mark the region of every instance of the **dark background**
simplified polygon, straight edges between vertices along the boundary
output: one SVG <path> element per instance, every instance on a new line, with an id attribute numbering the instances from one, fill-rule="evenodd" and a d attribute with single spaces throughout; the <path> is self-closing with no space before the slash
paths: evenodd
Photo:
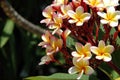
<path id="1" fill-rule="evenodd" d="M 66 70 L 65 70 L 59 66 L 55 65 L 53 67 L 53 64 L 39 66 L 38 63 L 40 62 L 40 58 L 45 55 L 45 49 L 42 48 L 37 46 L 40 41 L 41 43 L 41 35 L 39 35 L 39 36 L 29 32 L 20 27 L 16 24 L 15 25 L 12 35 L 9 35 L 10 37 L 8 41 L 7 42 L 4 47 L 0 48 L 0 80 L 20 80 L 26 77 L 31 76 L 45 75 L 49 75 L 56 72 L 66 72 Z M 44 26 L 46 25 L 40 24 L 40 19 L 41 21 L 44 17 L 42 15 L 42 10 L 52 2 L 52 0 L 8 0 L 8 1 L 14 8 L 18 13 L 28 20 L 37 25 L 38 25 L 43 28 L 47 28 Z M 0 9 L 0 33 L 2 36 L 2 31 L 6 23 L 7 19 L 9 19 L 5 14 L 2 9 L 1 7 Z"/>

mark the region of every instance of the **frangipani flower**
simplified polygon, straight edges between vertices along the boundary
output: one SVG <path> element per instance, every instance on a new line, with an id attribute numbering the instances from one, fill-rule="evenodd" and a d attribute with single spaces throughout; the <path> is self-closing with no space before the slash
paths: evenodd
<path id="1" fill-rule="evenodd" d="M 78 58 L 78 62 L 79 61 L 83 58 L 90 59 L 92 56 L 90 49 L 91 45 L 90 43 L 86 43 L 84 47 L 82 44 L 78 43 L 75 44 L 76 51 L 74 51 L 72 52 L 72 56 Z"/>
<path id="2" fill-rule="evenodd" d="M 112 6 L 114 7 L 119 5 L 119 0 L 102 0 L 103 2 L 103 7 L 106 8 Z"/>
<path id="3" fill-rule="evenodd" d="M 102 1 L 103 0 L 83 0 L 84 2 L 92 7 L 102 7 L 103 6 Z"/>
<path id="4" fill-rule="evenodd" d="M 76 23 L 76 26 L 82 26 L 85 21 L 90 19 L 90 16 L 92 16 L 88 13 L 84 13 L 84 10 L 82 6 L 78 6 L 80 7 L 77 7 L 75 12 L 72 10 L 70 10 L 67 12 L 68 14 L 72 19 L 69 20 L 69 23 Z"/>
<path id="5" fill-rule="evenodd" d="M 63 14 L 63 18 L 65 18 L 69 17 L 67 13 L 68 10 L 72 10 L 72 7 L 69 5 L 63 5 L 60 7 Z"/>
<path id="6" fill-rule="evenodd" d="M 45 34 L 44 33 L 41 37 L 43 41 L 44 42 L 41 42 L 37 45 L 39 46 L 48 47 L 46 46 L 50 44 L 50 39 L 52 35 L 51 35 L 49 31 L 46 31 Z"/>
<path id="7" fill-rule="evenodd" d="M 62 47 L 63 43 L 62 39 L 59 39 L 55 37 L 52 35 L 47 31 L 42 37 L 43 41 L 44 42 L 40 42 L 38 45 L 38 46 L 42 46 L 46 48 L 46 54 L 48 55 L 52 55 L 54 53 L 59 51 Z"/>
<path id="8" fill-rule="evenodd" d="M 94 46 L 93 46 L 90 48 L 92 52 L 96 55 L 96 59 L 106 61 L 104 62 L 108 62 L 111 61 L 112 57 L 111 54 L 114 50 L 114 47 L 111 45 L 109 45 L 105 46 L 105 42 L 102 40 L 101 40 L 98 45 L 98 47 Z"/>
<path id="9" fill-rule="evenodd" d="M 118 25 L 118 21 L 120 18 L 120 11 L 115 11 L 115 8 L 113 7 L 108 7 L 107 9 L 107 13 L 103 12 L 97 12 L 98 15 L 104 19 L 102 19 L 100 20 L 102 24 L 108 24 L 112 27 L 116 27 Z"/>
<path id="10" fill-rule="evenodd" d="M 46 55 L 42 57 L 41 60 L 41 62 L 37 65 L 42 65 L 50 62 L 51 60 L 52 62 L 51 56 Z"/>
<path id="11" fill-rule="evenodd" d="M 53 36 L 52 36 L 50 40 L 50 46 L 49 44 L 46 48 L 46 51 L 47 55 L 51 55 L 56 52 L 58 52 L 62 47 L 63 43 L 62 39 L 58 39 Z"/>
<path id="12" fill-rule="evenodd" d="M 58 14 L 54 14 L 53 21 L 54 21 L 49 27 L 49 29 L 55 29 L 52 34 L 55 34 L 57 30 L 58 31 L 62 26 L 63 21 L 61 20 L 63 20 L 62 17 L 61 18 Z"/>
<path id="13" fill-rule="evenodd" d="M 43 10 L 42 14 L 46 19 L 41 20 L 40 23 L 46 23 L 48 25 L 52 20 L 54 11 L 53 10 L 51 6 L 47 6 L 49 7 L 46 7 L 44 11 Z"/>
<path id="14" fill-rule="evenodd" d="M 83 73 L 86 73 L 84 74 L 89 75 L 93 73 L 94 72 L 93 68 L 89 66 L 89 62 L 86 58 L 85 60 L 84 58 L 79 61 L 78 62 L 76 58 L 73 58 L 73 62 L 74 66 L 70 68 L 69 68 L 68 72 L 70 73 L 68 74 L 73 74 L 78 73 L 78 75 L 79 75 L 77 79 L 80 79 L 82 77 Z"/>
<path id="15" fill-rule="evenodd" d="M 56 33 L 61 36 L 66 40 L 66 39 L 71 32 L 69 29 L 64 30 L 64 31 L 60 29 L 60 31 L 59 29 Z"/>

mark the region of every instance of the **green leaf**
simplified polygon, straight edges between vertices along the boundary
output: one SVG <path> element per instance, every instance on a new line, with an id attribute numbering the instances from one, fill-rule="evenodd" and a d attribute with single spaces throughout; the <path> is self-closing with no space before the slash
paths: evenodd
<path id="1" fill-rule="evenodd" d="M 114 79 L 118 78 L 120 76 L 117 72 L 113 70 L 111 73 L 111 75 L 113 78 Z"/>
<path id="2" fill-rule="evenodd" d="M 74 74 L 70 75 L 72 74 L 62 73 L 55 73 L 55 74 L 48 76 L 38 76 L 25 78 L 24 80 L 76 80 L 76 79 L 78 75 L 76 74 Z M 85 75 L 83 75 L 80 80 L 89 80 L 89 76 Z"/>
<path id="3" fill-rule="evenodd" d="M 0 48 L 1 48 L 6 44 L 10 37 L 13 31 L 14 27 L 14 22 L 12 20 L 8 19 L 6 22 L 6 23 L 3 29 L 2 34 L 0 37 Z"/>
<path id="4" fill-rule="evenodd" d="M 73 38 L 68 36 L 67 39 L 67 41 L 66 42 L 68 47 L 72 49 L 74 49 L 75 41 Z"/>
<path id="5" fill-rule="evenodd" d="M 115 28 L 112 28 L 110 32 L 110 35 L 114 35 L 115 31 L 116 32 Z M 120 37 L 118 36 L 116 40 L 116 42 L 120 47 Z"/>

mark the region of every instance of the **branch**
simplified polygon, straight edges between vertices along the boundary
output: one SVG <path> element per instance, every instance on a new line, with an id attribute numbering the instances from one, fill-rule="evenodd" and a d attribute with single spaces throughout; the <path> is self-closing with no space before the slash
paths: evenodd
<path id="1" fill-rule="evenodd" d="M 9 4 L 7 0 L 0 0 L 0 5 L 1 7 L 4 11 L 7 16 L 11 19 L 18 25 L 28 31 L 34 33 L 38 35 L 40 35 L 46 32 L 45 31 L 45 30 L 34 24 L 30 22 L 24 18 L 19 14 L 17 13 L 13 7 Z"/>

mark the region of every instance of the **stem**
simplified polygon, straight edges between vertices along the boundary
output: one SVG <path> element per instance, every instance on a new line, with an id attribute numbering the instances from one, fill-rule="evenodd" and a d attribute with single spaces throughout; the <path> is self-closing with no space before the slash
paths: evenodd
<path id="1" fill-rule="evenodd" d="M 111 61 L 107 63 L 112 69 L 114 69 L 120 76 L 120 68 L 119 68 Z"/>
<path id="2" fill-rule="evenodd" d="M 34 24 L 27 20 L 19 14 L 18 14 L 14 8 L 9 4 L 7 0 L 0 0 L 0 6 L 8 17 L 11 19 L 17 24 L 24 29 L 30 32 L 34 33 L 38 35 L 43 35 L 41 34 L 45 33 L 46 30 Z"/>
<path id="3" fill-rule="evenodd" d="M 66 63 L 71 66 L 72 64 L 73 66 L 71 59 L 70 61 L 71 57 L 68 52 L 66 48 L 62 48 L 61 51 L 63 53 L 65 60 Z"/>
<path id="4" fill-rule="evenodd" d="M 107 25 L 104 25 L 104 28 L 106 32 L 105 36 L 103 38 L 104 41 L 106 42 L 109 37 L 111 29 L 112 28 Z"/>

